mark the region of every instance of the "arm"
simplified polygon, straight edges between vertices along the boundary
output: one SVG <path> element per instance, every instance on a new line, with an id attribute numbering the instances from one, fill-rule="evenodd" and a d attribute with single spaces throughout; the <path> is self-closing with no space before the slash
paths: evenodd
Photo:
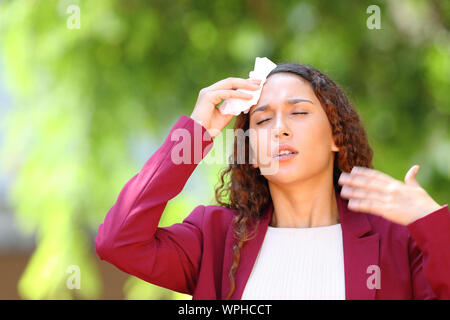
<path id="1" fill-rule="evenodd" d="M 349 199 L 348 207 L 353 210 L 362 211 L 381 216 L 395 223 L 406 226 L 410 235 L 408 240 L 411 276 L 413 287 L 413 298 L 418 299 L 450 299 L 450 251 L 448 247 L 450 243 L 450 212 L 447 205 L 441 206 L 422 188 L 415 178 L 420 166 L 416 165 L 409 169 L 405 177 L 405 183 L 397 180 L 382 172 L 369 168 L 355 166 L 350 173 L 343 172 L 340 177 L 338 183 L 343 186 L 341 192 L 342 197 Z"/>
<path id="2" fill-rule="evenodd" d="M 189 117 L 181 116 L 171 130 L 163 144 L 147 161 L 139 172 L 127 182 L 121 191 L 116 202 L 106 215 L 104 223 L 100 225 L 95 240 L 96 251 L 100 258 L 109 262 L 125 272 L 138 277 L 146 281 L 172 290 L 192 295 L 197 279 L 202 253 L 202 234 L 201 229 L 205 206 L 197 206 L 183 222 L 167 227 L 158 227 L 159 220 L 168 201 L 180 193 L 197 165 L 213 146 L 212 138 L 203 126 Z M 180 156 L 189 163 L 173 163 Z"/>
<path id="3" fill-rule="evenodd" d="M 450 299 L 450 211 L 447 204 L 439 209 L 407 225 L 409 231 L 412 238 L 410 238 L 410 250 L 411 272 L 414 294 L 414 299 Z"/>

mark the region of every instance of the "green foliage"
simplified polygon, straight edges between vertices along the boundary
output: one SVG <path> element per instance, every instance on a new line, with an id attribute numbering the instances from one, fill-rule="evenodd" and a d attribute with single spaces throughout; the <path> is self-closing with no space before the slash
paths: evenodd
<path id="1" fill-rule="evenodd" d="M 101 285 L 95 265 L 92 237 L 126 181 L 132 177 L 166 136 L 169 128 L 180 115 L 190 115 L 200 89 L 228 76 L 247 77 L 256 56 L 266 56 L 277 63 L 297 62 L 310 64 L 325 72 L 346 90 L 366 126 L 375 155 L 374 162 L 376 168 L 402 180 L 407 170 L 415 163 L 422 165 L 417 179 L 439 203 L 447 203 L 450 177 L 450 97 L 448 93 L 450 78 L 450 7 L 446 1 L 361 1 L 354 3 L 339 1 L 291 1 L 186 0 L 169 3 L 165 1 L 119 0 L 40 1 L 16 0 L 0 2 L 0 45 L 9 89 L 14 98 L 14 106 L 2 124 L 6 134 L 2 152 L 2 167 L 16 173 L 10 198 L 24 232 L 37 232 L 37 248 L 19 284 L 22 298 L 74 298 L 73 292 L 65 287 L 68 265 L 80 265 L 83 286 L 76 292 L 82 298 L 100 297 Z M 162 224 L 180 222 L 196 204 L 210 204 L 213 197 L 198 199 L 187 189 L 168 205 Z M 181 297 L 131 277 L 124 288 L 127 298 L 177 298 Z M 375 3 L 381 7 L 381 30 L 368 30 L 366 7 Z M 81 29 L 69 29 L 67 9 L 73 3 L 81 8 Z M 154 141 L 143 157 L 135 152 L 136 140 Z M 211 166 L 205 173 L 210 181 L 216 181 L 218 167 Z"/>

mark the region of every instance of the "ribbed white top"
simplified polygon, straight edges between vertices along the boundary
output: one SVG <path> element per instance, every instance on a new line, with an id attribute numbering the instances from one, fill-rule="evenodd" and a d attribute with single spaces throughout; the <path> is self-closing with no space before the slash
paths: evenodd
<path id="1" fill-rule="evenodd" d="M 242 296 L 242 300 L 257 299 L 270 299 L 333 300 L 345 300 L 345 280 L 342 235 L 341 224 L 308 228 L 278 228 L 269 226 Z"/>

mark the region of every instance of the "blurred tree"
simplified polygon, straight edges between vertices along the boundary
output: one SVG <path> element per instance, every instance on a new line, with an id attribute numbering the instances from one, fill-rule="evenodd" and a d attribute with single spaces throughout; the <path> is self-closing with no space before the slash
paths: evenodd
<path id="1" fill-rule="evenodd" d="M 169 4 L 165 1 L 57 0 L 35 1 L 0 1 L 0 47 L 6 68 L 10 92 L 14 95 L 14 106 L 3 123 L 6 135 L 2 153 L 2 168 L 14 171 L 16 179 L 11 191 L 11 200 L 25 232 L 37 232 L 37 248 L 19 284 L 20 293 L 25 299 L 74 298 L 73 291 L 82 298 L 100 297 L 101 283 L 94 261 L 92 237 L 126 181 L 134 175 L 167 135 L 168 129 L 181 114 L 190 115 L 200 89 L 228 76 L 247 77 L 256 56 L 266 56 L 276 63 L 291 62 L 307 63 L 325 72 L 346 90 L 365 123 L 375 153 L 374 166 L 400 180 L 412 164 L 421 164 L 418 180 L 440 204 L 448 202 L 450 174 L 450 98 L 448 94 L 450 78 L 450 7 L 448 1 L 362 1 L 350 4 L 342 1 L 194 0 L 182 0 Z M 160 225 L 181 221 L 197 204 L 208 204 L 186 191 L 169 203 Z M 127 298 L 180 298 L 184 297 L 131 277 L 124 288 Z M 80 265 L 82 284 L 80 290 L 67 290 L 66 283 L 69 265 Z M 379 5 L 381 12 L 381 29 L 368 30 L 366 8 L 374 4 Z M 80 9 L 80 28 L 69 28 L 73 12 L 67 9 L 74 5 Z M 200 166 L 199 171 L 216 181 L 218 166 Z"/>

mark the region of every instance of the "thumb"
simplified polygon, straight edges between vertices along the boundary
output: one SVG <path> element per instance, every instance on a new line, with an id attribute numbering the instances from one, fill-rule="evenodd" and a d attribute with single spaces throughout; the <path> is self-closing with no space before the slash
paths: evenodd
<path id="1" fill-rule="evenodd" d="M 406 174 L 404 180 L 407 185 L 414 186 L 420 186 L 416 179 L 417 172 L 419 171 L 420 166 L 418 165 L 413 165 Z"/>

